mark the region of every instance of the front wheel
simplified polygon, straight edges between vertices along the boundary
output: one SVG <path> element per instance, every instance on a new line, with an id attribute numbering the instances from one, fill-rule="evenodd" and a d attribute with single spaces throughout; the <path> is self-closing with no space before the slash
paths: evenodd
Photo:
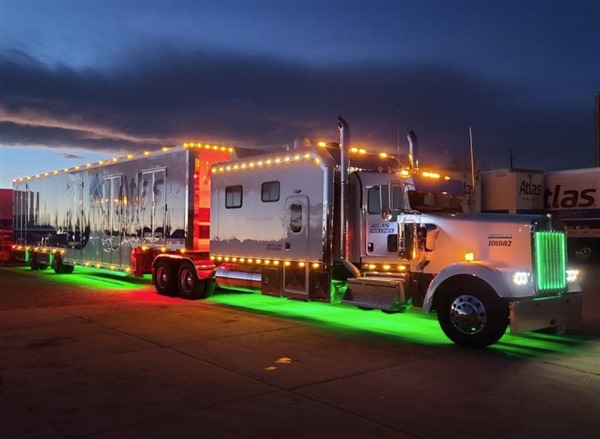
<path id="1" fill-rule="evenodd" d="M 500 299 L 488 285 L 480 283 L 476 284 L 470 282 L 470 285 L 456 284 L 450 287 L 445 291 L 439 291 L 442 295 L 438 304 L 438 320 L 443 331 L 455 344 L 473 348 L 484 348 L 498 341 L 504 334 L 509 322 L 509 313 L 508 304 Z"/>
<path id="2" fill-rule="evenodd" d="M 179 267 L 177 278 L 177 288 L 181 297 L 187 299 L 198 299 L 206 297 L 207 285 L 207 281 L 198 279 L 195 267 L 191 262 L 185 262 Z"/>

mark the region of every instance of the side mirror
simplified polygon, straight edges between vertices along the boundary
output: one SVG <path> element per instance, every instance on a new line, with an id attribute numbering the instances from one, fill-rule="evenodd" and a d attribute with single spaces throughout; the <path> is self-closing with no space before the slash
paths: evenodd
<path id="1" fill-rule="evenodd" d="M 391 221 L 393 217 L 392 213 L 388 210 L 382 210 L 381 212 L 381 216 L 383 220 L 387 222 Z"/>
<path id="2" fill-rule="evenodd" d="M 400 229 L 399 251 L 399 255 L 401 258 L 411 260 L 415 258 L 417 251 L 418 225 L 414 223 L 404 223 L 399 225 Z"/>
<path id="3" fill-rule="evenodd" d="M 382 217 L 384 212 L 390 212 L 390 201 L 389 186 L 385 184 L 383 184 L 378 188 L 380 188 L 379 192 L 380 196 L 380 206 L 382 214 Z"/>

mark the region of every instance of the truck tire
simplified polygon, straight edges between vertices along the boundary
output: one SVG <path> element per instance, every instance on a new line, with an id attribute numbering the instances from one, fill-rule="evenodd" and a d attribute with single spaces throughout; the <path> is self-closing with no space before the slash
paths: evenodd
<path id="1" fill-rule="evenodd" d="M 178 270 L 177 281 L 177 288 L 179 293 L 182 298 L 193 300 L 194 299 L 206 298 L 207 281 L 198 279 L 195 267 L 191 262 L 187 261 L 182 263 Z"/>
<path id="2" fill-rule="evenodd" d="M 54 270 L 56 274 L 69 274 L 73 273 L 75 267 L 71 265 L 67 265 L 63 264 L 61 257 L 57 255 L 53 262 L 52 267 Z"/>
<path id="3" fill-rule="evenodd" d="M 437 309 L 439 323 L 445 335 L 458 345 L 473 348 L 484 348 L 498 341 L 504 334 L 509 322 L 509 311 L 508 304 L 497 296 L 490 286 L 483 282 L 470 282 L 453 283 L 440 292 Z"/>
<path id="4" fill-rule="evenodd" d="M 155 288 L 158 294 L 169 296 L 174 296 L 177 291 L 177 285 L 174 270 L 172 266 L 166 261 L 158 261 L 155 266 L 154 271 L 154 280 Z"/>

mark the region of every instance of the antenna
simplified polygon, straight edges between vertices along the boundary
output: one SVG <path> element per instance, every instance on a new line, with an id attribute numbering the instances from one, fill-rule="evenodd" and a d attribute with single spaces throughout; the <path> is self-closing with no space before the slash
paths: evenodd
<path id="1" fill-rule="evenodd" d="M 472 189 L 472 193 L 474 193 L 475 189 L 475 164 L 474 155 L 473 142 L 472 129 L 470 125 L 469 128 L 470 149 L 471 169 L 471 177 Z"/>
<path id="2" fill-rule="evenodd" d="M 399 111 L 398 107 L 396 111 L 397 121 L 397 159 L 400 160 L 400 126 L 399 115 Z"/>
<path id="3" fill-rule="evenodd" d="M 469 209 L 472 214 L 475 209 L 475 162 L 474 155 L 473 140 L 472 129 L 469 125 L 469 134 L 470 148 L 471 170 L 471 189 L 469 199 Z"/>

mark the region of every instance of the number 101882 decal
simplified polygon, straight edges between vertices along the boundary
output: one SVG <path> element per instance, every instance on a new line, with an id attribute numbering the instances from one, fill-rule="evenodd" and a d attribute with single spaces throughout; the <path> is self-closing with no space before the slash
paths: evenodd
<path id="1" fill-rule="evenodd" d="M 488 245 L 491 246 L 495 246 L 510 247 L 512 243 L 512 241 L 510 240 L 489 240 Z"/>

